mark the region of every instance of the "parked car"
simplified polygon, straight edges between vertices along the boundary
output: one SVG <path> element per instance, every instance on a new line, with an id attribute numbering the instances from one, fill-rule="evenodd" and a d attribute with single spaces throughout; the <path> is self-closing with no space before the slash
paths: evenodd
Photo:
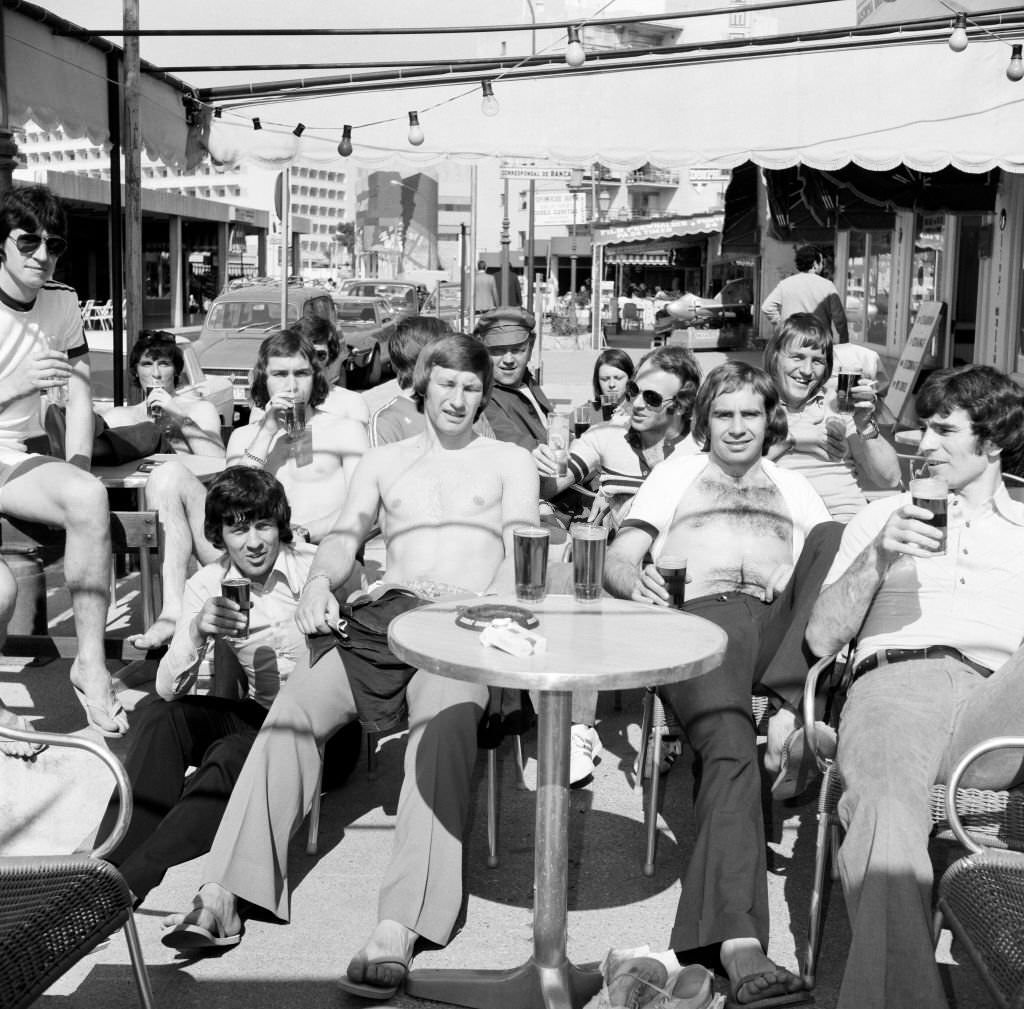
<path id="1" fill-rule="evenodd" d="M 367 388 L 377 385 L 391 369 L 388 342 L 397 325 L 392 309 L 384 298 L 335 295 L 334 302 L 339 333 L 348 345 L 350 354 L 347 366 L 349 370 L 348 385 L 353 388 Z"/>
<path id="2" fill-rule="evenodd" d="M 206 374 L 201 366 L 194 346 L 186 336 L 178 334 L 175 341 L 184 355 L 184 368 L 178 388 L 179 392 L 189 392 L 211 402 L 218 411 L 222 426 L 229 427 L 233 424 L 234 398 L 231 381 L 224 376 Z M 114 406 L 113 330 L 91 330 L 88 337 L 91 367 L 91 380 L 94 408 L 97 413 L 104 414 Z M 130 388 L 126 377 L 125 389 Z"/>
<path id="3" fill-rule="evenodd" d="M 670 303 L 656 316 L 655 327 L 651 343 L 652 349 L 665 345 L 679 345 L 691 350 L 722 350 L 735 349 L 744 344 L 744 334 L 736 324 L 736 315 L 731 306 L 725 306 L 714 300 L 704 299 L 692 294 L 686 294 Z"/>
<path id="4" fill-rule="evenodd" d="M 462 288 L 460 283 L 448 283 L 442 282 L 429 294 L 421 310 L 423 315 L 435 316 L 444 319 L 452 329 L 458 332 L 464 332 L 468 328 L 463 324 L 462 307 Z"/>
<path id="5" fill-rule="evenodd" d="M 202 326 L 195 348 L 200 363 L 207 374 L 227 377 L 233 386 L 237 420 L 244 420 L 249 410 L 250 375 L 260 343 L 270 333 L 281 328 L 281 290 L 279 282 L 258 281 L 233 284 L 216 298 Z M 288 284 L 286 327 L 305 315 L 317 315 L 336 322 L 336 316 L 330 292 L 320 287 Z"/>
<path id="6" fill-rule="evenodd" d="M 397 323 L 401 318 L 419 313 L 420 293 L 418 285 L 413 283 L 387 280 L 361 279 L 350 279 L 342 282 L 339 294 L 347 296 L 383 298 L 388 304 Z"/>

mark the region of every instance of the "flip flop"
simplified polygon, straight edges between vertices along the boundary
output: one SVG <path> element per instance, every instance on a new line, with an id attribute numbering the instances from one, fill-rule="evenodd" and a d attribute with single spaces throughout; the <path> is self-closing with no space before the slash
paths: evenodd
<path id="1" fill-rule="evenodd" d="M 89 700 L 83 690 L 72 682 L 72 687 L 76 698 L 86 714 L 88 726 L 107 738 L 122 738 L 127 732 L 129 727 L 127 715 L 120 701 L 111 693 L 110 700 L 113 702 L 109 709 Z M 118 726 L 117 730 L 106 729 L 97 723 L 95 719 L 96 714 L 109 717 Z"/>
<path id="2" fill-rule="evenodd" d="M 806 737 L 803 726 L 799 725 L 791 731 L 785 742 L 781 753 L 779 770 L 771 786 L 773 797 L 778 800 L 787 800 L 803 793 L 814 780 L 819 776 L 820 772 L 815 754 L 806 745 Z M 835 730 L 823 722 L 815 722 L 816 733 L 824 734 L 823 745 L 827 748 L 830 741 L 833 753 L 835 749 Z"/>
<path id="3" fill-rule="evenodd" d="M 675 1009 L 708 1009 L 714 1001 L 715 995 L 713 986 L 714 976 L 711 971 L 699 964 L 683 966 L 673 978 L 668 993 L 671 1001 L 666 1004 Z"/>
<path id="4" fill-rule="evenodd" d="M 388 957 L 368 958 L 359 954 L 349 963 L 349 971 L 355 964 L 360 964 L 365 978 L 367 970 L 383 967 L 394 968 L 401 973 L 399 982 L 391 985 L 380 985 L 367 981 L 357 981 L 346 975 L 338 980 L 338 985 L 344 992 L 368 999 L 383 1001 L 392 997 L 404 986 L 409 967 L 408 963 L 398 958 Z"/>
<path id="5" fill-rule="evenodd" d="M 199 915 L 207 912 L 213 921 L 218 933 L 221 933 L 220 923 L 212 911 L 205 907 L 198 907 L 187 913 L 181 922 L 168 929 L 161 937 L 162 944 L 173 949 L 189 951 L 199 951 L 229 948 L 239 944 L 244 933 L 244 927 L 237 933 L 229 935 L 217 934 L 199 924 Z"/>
<path id="6" fill-rule="evenodd" d="M 772 973 L 780 968 L 774 968 L 770 971 L 759 971 L 744 976 L 730 992 L 730 996 L 726 1003 L 726 1009 L 774 1009 L 778 1007 L 814 1004 L 814 995 L 810 990 L 806 989 L 774 995 L 768 995 L 761 998 L 743 1002 L 738 1000 L 738 993 L 745 985 L 754 981 L 761 977 L 766 973 Z"/>
<path id="7" fill-rule="evenodd" d="M 640 1009 L 664 993 L 668 980 L 668 970 L 662 962 L 651 957 L 639 957 L 625 961 L 619 965 L 619 970 L 607 985 L 608 1002 L 611 1009 Z"/>

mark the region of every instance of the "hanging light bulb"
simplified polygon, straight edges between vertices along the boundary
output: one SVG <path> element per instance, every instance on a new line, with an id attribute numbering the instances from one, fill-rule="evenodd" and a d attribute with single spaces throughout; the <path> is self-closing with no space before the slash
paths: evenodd
<path id="1" fill-rule="evenodd" d="M 568 42 L 565 55 L 565 59 L 567 64 L 572 67 L 578 67 L 583 65 L 585 61 L 585 53 L 580 40 L 580 32 L 578 27 L 568 27 Z"/>
<path id="2" fill-rule="evenodd" d="M 222 118 L 223 109 L 220 107 L 216 107 L 213 111 L 214 118 L 218 119 Z"/>
<path id="3" fill-rule="evenodd" d="M 1022 60 L 1022 52 L 1024 49 L 1021 44 L 1013 44 L 1012 49 L 1011 58 L 1005 74 L 1009 80 L 1013 82 L 1017 82 L 1024 79 L 1024 60 Z"/>
<path id="4" fill-rule="evenodd" d="M 408 114 L 409 118 L 409 123 L 408 140 L 411 145 L 416 146 L 422 145 L 425 139 L 423 130 L 419 123 L 417 112 L 411 110 Z"/>
<path id="5" fill-rule="evenodd" d="M 351 155 L 353 151 L 353 147 L 351 139 L 352 129 L 351 125 L 343 125 L 343 134 L 337 148 L 339 155 L 343 157 L 347 157 Z"/>
<path id="6" fill-rule="evenodd" d="M 303 123 L 299 122 L 293 130 L 293 134 L 300 139 L 303 134 L 306 128 Z"/>
<path id="7" fill-rule="evenodd" d="M 961 12 L 956 15 L 953 30 L 948 41 L 949 48 L 955 52 L 961 52 L 966 49 L 969 41 L 966 29 L 967 23 L 966 13 Z"/>
<path id="8" fill-rule="evenodd" d="M 259 117 L 253 117 L 252 122 L 254 131 L 258 131 L 262 129 L 261 121 Z"/>
<path id="9" fill-rule="evenodd" d="M 484 80 L 482 83 L 482 92 L 483 96 L 481 104 L 481 109 L 484 115 L 491 117 L 495 116 L 499 114 L 500 108 L 498 101 L 494 95 L 491 81 Z"/>

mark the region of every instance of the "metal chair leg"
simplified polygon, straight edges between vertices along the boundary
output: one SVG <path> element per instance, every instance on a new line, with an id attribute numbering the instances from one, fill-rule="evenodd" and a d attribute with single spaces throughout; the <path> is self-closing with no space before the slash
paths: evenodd
<path id="1" fill-rule="evenodd" d="M 130 957 L 133 974 L 137 988 L 141 1005 L 146 1009 L 153 1009 L 153 997 L 149 979 L 133 914 L 129 914 L 124 926 L 124 930 Z"/>
<path id="2" fill-rule="evenodd" d="M 646 811 L 646 846 L 643 872 L 646 877 L 654 876 L 657 838 L 658 833 L 657 824 L 660 798 L 662 730 L 665 725 L 665 714 L 664 707 L 655 690 L 651 690 L 652 706 L 651 731 L 653 749 L 651 757 L 651 787 L 648 807 Z M 642 778 L 645 765 L 641 764 L 640 771 Z"/>
<path id="3" fill-rule="evenodd" d="M 497 756 L 496 749 L 488 749 L 487 754 L 487 834 L 488 846 L 487 867 L 496 868 L 500 862 L 497 851 L 498 844 L 497 829 Z"/>
<path id="4" fill-rule="evenodd" d="M 640 739 L 636 766 L 637 770 L 634 777 L 634 791 L 638 788 L 642 791 L 643 787 L 643 780 L 653 716 L 654 692 L 653 688 L 647 688 L 643 698 L 640 731 Z"/>
<path id="5" fill-rule="evenodd" d="M 513 743 L 516 766 L 516 788 L 520 791 L 529 791 L 529 787 L 526 781 L 525 774 L 525 765 L 522 738 L 520 734 L 513 735 Z"/>
<path id="6" fill-rule="evenodd" d="M 306 853 L 312 855 L 317 853 L 321 810 L 324 755 L 322 747 L 320 752 L 320 764 L 311 804 L 308 821 L 308 833 L 306 847 Z"/>
<path id="7" fill-rule="evenodd" d="M 820 811 L 817 829 L 814 869 L 809 911 L 808 944 L 805 968 L 803 975 L 804 980 L 809 989 L 814 987 L 816 967 L 821 943 L 823 924 L 823 904 L 825 876 L 831 859 L 833 866 L 832 835 L 835 829 L 828 812 Z"/>

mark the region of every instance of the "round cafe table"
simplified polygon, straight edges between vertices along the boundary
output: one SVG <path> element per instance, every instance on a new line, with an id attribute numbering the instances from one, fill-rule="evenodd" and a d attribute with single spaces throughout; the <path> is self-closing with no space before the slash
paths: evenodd
<path id="1" fill-rule="evenodd" d="M 496 1006 L 514 1008 L 577 1009 L 601 988 L 600 973 L 575 966 L 567 958 L 569 766 L 571 691 L 577 687 L 613 690 L 676 682 L 709 672 L 719 665 L 726 646 L 725 632 L 707 620 L 674 610 L 610 598 L 578 604 L 572 596 L 550 595 L 541 603 L 520 603 L 513 597 L 486 598 L 485 603 L 525 606 L 541 621 L 535 630 L 548 641 L 545 653 L 519 658 L 481 644 L 479 632 L 456 627 L 455 618 L 466 602 L 440 602 L 404 613 L 392 621 L 388 630 L 391 651 L 412 666 L 464 681 L 539 691 L 535 874 L 534 952 L 528 962 L 510 970 L 420 970 L 409 973 L 405 990 L 414 997 L 485 1009 Z"/>

